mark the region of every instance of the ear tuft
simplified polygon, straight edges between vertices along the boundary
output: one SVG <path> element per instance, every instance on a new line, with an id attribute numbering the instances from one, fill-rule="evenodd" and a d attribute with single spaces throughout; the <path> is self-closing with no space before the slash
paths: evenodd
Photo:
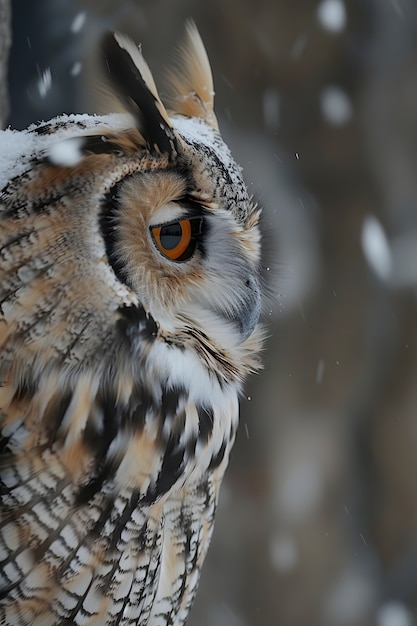
<path id="1" fill-rule="evenodd" d="M 214 95 L 213 80 L 209 60 L 203 43 L 196 26 L 193 21 L 188 21 L 186 28 L 186 35 L 184 43 L 178 50 L 178 63 L 176 68 L 169 71 L 168 76 L 170 90 L 168 101 L 173 113 L 183 115 L 187 117 L 201 117 L 211 126 L 218 130 L 218 125 L 214 110 Z"/>
<path id="2" fill-rule="evenodd" d="M 176 152 L 177 140 L 164 106 L 160 100 L 152 74 L 139 49 L 128 37 L 115 33 L 110 33 L 103 39 L 102 48 L 109 76 L 115 90 L 115 94 L 124 104 L 129 112 L 133 115 L 150 151 L 155 154 L 165 153 L 170 155 Z"/>

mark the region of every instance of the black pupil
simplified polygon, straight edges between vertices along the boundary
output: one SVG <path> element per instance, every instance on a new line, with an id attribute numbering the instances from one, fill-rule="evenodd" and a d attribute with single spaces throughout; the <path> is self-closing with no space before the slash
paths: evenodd
<path id="1" fill-rule="evenodd" d="M 167 225 L 161 227 L 160 235 L 160 239 L 161 243 L 166 250 L 171 250 L 177 247 L 181 241 L 182 233 L 182 228 L 179 222 Z"/>

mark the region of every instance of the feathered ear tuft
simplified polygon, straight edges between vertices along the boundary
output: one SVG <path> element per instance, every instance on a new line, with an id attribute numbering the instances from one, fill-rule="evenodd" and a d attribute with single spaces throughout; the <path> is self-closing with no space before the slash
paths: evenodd
<path id="1" fill-rule="evenodd" d="M 168 76 L 170 91 L 168 95 L 168 102 L 173 113 L 180 114 L 189 117 L 201 117 L 211 126 L 218 130 L 218 125 L 214 110 L 214 97 L 213 80 L 209 60 L 203 42 L 193 21 L 188 21 L 186 28 L 186 37 L 184 43 L 179 49 L 179 56 L 177 68 L 170 70 Z"/>
<path id="2" fill-rule="evenodd" d="M 164 106 L 159 97 L 152 74 L 139 49 L 129 38 L 117 33 L 109 33 L 103 40 L 102 48 L 108 73 L 115 90 L 115 96 L 119 98 L 127 108 L 128 112 L 133 115 L 150 151 L 155 154 L 165 153 L 171 155 L 177 151 L 177 139 Z"/>

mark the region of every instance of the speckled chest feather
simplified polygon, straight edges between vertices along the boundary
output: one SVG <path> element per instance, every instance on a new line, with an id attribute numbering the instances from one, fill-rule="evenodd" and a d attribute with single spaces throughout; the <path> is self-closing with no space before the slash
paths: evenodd
<path id="1" fill-rule="evenodd" d="M 189 24 L 181 68 L 172 77 L 171 113 L 161 102 L 149 70 L 137 48 L 120 34 L 106 38 L 103 48 L 114 92 L 126 106 L 126 114 L 102 116 L 63 116 L 21 132 L 3 131 L 0 143 L 0 498 L 0 624 L 45 626 L 58 624 L 166 626 L 183 624 L 189 612 L 212 531 L 219 488 L 238 424 L 238 395 L 246 375 L 257 368 L 262 334 L 258 326 L 261 298 L 259 212 L 250 202 L 240 171 L 221 138 L 213 110 L 213 87 L 207 58 L 196 28 Z"/>

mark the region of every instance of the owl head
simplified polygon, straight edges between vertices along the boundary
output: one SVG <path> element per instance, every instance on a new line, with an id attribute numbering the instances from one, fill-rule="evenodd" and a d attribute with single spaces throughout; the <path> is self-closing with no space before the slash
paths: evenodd
<path id="1" fill-rule="evenodd" d="M 196 27 L 188 23 L 186 43 L 181 51 L 181 63 L 177 71 L 169 73 L 171 90 L 168 109 L 163 105 L 148 67 L 138 49 L 129 39 L 116 34 L 105 39 L 104 50 L 109 76 L 118 95 L 135 121 L 136 141 L 140 143 L 140 171 L 126 176 L 113 188 L 108 203 L 104 206 L 101 224 L 109 260 L 117 276 L 133 290 L 153 317 L 174 331 L 177 318 L 188 319 L 216 334 L 228 333 L 234 336 L 236 342 L 244 342 L 254 331 L 260 312 L 260 295 L 259 274 L 260 254 L 259 211 L 251 202 L 239 168 L 221 137 L 213 107 L 213 83 L 208 59 Z"/>

